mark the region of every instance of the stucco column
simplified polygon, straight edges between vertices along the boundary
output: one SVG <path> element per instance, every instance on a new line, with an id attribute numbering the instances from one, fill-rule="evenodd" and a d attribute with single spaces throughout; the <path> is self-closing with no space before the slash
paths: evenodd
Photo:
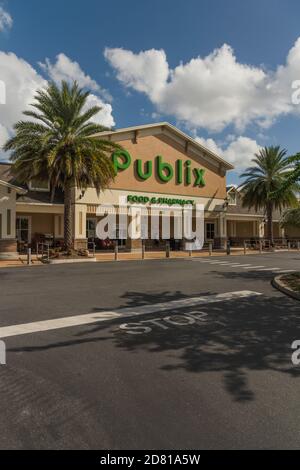
<path id="1" fill-rule="evenodd" d="M 217 247 L 224 248 L 226 247 L 227 239 L 227 224 L 226 215 L 225 213 L 221 213 L 217 219 L 216 221 L 217 223 L 217 236 L 215 239 L 215 244 Z"/>
<path id="2" fill-rule="evenodd" d="M 87 249 L 88 245 L 88 241 L 86 235 L 86 222 L 87 206 L 84 204 L 76 204 L 76 202 L 73 206 L 73 233 L 74 249 Z"/>
<path id="3" fill-rule="evenodd" d="M 258 223 L 258 234 L 259 238 L 264 238 L 264 222 L 263 220 L 259 220 Z"/>
<path id="4" fill-rule="evenodd" d="M 279 231 L 281 238 L 285 238 L 286 234 L 285 233 L 285 229 L 284 227 L 280 227 L 280 224 L 279 226 Z"/>
<path id="5" fill-rule="evenodd" d="M 58 214 L 54 216 L 54 236 L 56 240 L 63 239 L 64 237 L 64 218 L 62 214 Z"/>
<path id="6" fill-rule="evenodd" d="M 17 249 L 16 230 L 16 192 L 15 190 L 4 185 L 0 185 L 0 259 L 17 259 L 18 257 Z"/>

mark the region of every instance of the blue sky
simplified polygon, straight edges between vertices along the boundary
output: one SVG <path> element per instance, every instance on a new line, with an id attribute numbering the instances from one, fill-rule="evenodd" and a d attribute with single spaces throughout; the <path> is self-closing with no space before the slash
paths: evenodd
<path id="1" fill-rule="evenodd" d="M 106 125 L 114 123 L 117 128 L 166 120 L 176 125 L 236 164 L 238 170 L 229 176 L 229 181 L 237 182 L 237 175 L 249 162 L 257 146 L 280 144 L 292 153 L 300 150 L 300 105 L 291 105 L 291 82 L 300 79 L 300 30 L 300 2 L 296 0 L 253 0 L 249 1 L 231 0 L 170 0 L 143 2 L 136 0 L 121 1 L 77 0 L 0 0 L 2 11 L 8 13 L 12 21 L 3 25 L 0 9 L 0 79 L 6 82 L 8 102 L 0 107 L 0 138 L 10 134 L 13 119 L 18 119 L 21 110 L 31 96 L 29 88 L 43 84 L 43 79 L 77 78 L 76 73 L 92 90 L 95 100 L 99 99 L 106 106 L 102 117 Z M 29 96 L 24 96 L 25 87 Z"/>

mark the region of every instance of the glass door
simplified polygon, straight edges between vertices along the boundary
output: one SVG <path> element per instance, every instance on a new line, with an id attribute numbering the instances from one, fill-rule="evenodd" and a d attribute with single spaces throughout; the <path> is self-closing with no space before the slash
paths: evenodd
<path id="1" fill-rule="evenodd" d="M 31 233 L 30 218 L 27 216 L 18 216 L 16 219 L 16 231 L 17 241 L 20 243 L 27 244 L 31 242 Z"/>
<path id="2" fill-rule="evenodd" d="M 215 223 L 206 223 L 206 241 L 209 241 L 214 240 L 215 236 Z"/>

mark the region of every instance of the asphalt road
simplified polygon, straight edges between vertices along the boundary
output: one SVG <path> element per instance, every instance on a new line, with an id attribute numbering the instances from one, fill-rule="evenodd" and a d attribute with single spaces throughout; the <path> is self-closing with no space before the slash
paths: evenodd
<path id="1" fill-rule="evenodd" d="M 272 287 L 270 282 L 276 272 L 284 270 L 300 270 L 300 254 L 282 253 L 256 256 L 193 260 L 165 260 L 55 266 L 0 270 L 0 339 L 3 327 L 18 325 L 11 337 L 4 338 L 7 349 L 7 366 L 0 365 L 0 449 L 253 449 L 300 448 L 300 367 L 291 363 L 291 343 L 300 337 L 300 303 L 281 294 Z M 98 315 L 101 320 L 27 334 L 22 324 L 34 323 L 38 330 L 43 321 L 90 315 Z M 227 295 L 232 292 L 239 293 L 235 299 Z"/>

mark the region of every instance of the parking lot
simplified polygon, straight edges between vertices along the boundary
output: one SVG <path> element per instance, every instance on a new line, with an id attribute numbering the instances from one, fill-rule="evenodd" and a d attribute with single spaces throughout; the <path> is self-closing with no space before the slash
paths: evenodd
<path id="1" fill-rule="evenodd" d="M 0 337 L 5 341 L 7 349 L 7 366 L 0 366 L 0 397 L 1 401 L 0 448 L 111 449 L 145 449 L 294 448 L 299 447 L 300 415 L 298 404 L 300 388 L 300 367 L 292 364 L 292 342 L 300 337 L 299 302 L 284 296 L 270 285 L 275 273 L 299 270 L 300 255 L 296 253 L 276 253 L 244 257 L 161 260 L 66 266 L 47 266 L 0 270 L 1 299 L 0 312 Z"/>

